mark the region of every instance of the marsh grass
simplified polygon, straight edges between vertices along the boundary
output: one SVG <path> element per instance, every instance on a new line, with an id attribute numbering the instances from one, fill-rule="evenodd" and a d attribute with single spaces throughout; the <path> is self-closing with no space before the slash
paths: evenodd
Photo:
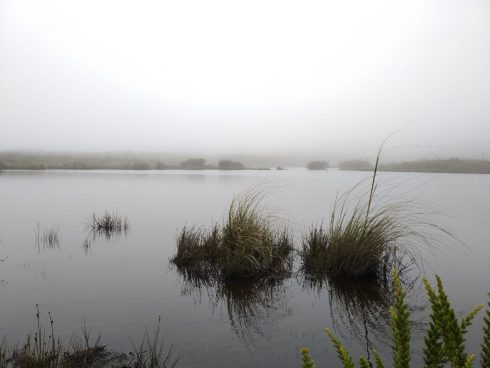
<path id="1" fill-rule="evenodd" d="M 35 243 L 39 250 L 40 247 L 52 249 L 60 247 L 60 231 L 58 226 L 53 226 L 46 229 L 41 229 L 39 222 L 35 230 Z"/>
<path id="2" fill-rule="evenodd" d="M 106 241 L 113 240 L 117 240 L 123 236 L 127 236 L 130 229 L 128 218 L 122 216 L 117 212 L 115 211 L 111 213 L 107 211 L 101 216 L 99 216 L 94 213 L 91 218 L 87 221 L 86 226 L 88 233 L 82 243 L 82 248 L 87 255 L 92 245 L 97 239 L 103 237 Z"/>
<path id="3" fill-rule="evenodd" d="M 164 337 L 161 336 L 161 330 L 160 325 L 161 319 L 159 316 L 157 326 L 152 336 L 151 336 L 147 328 L 139 347 L 132 343 L 133 347 L 133 351 L 129 354 L 130 358 L 130 366 L 136 368 L 143 368 L 147 367 L 156 368 L 172 368 L 177 365 L 179 358 L 177 356 L 173 345 L 167 346 Z"/>
<path id="4" fill-rule="evenodd" d="M 177 238 L 177 254 L 170 260 L 180 269 L 186 268 L 195 274 L 208 274 L 222 280 L 242 279 L 268 277 L 281 277 L 289 273 L 292 265 L 291 258 L 293 248 L 289 234 L 286 228 L 277 227 L 277 217 L 261 205 L 267 192 L 256 190 L 251 190 L 234 197 L 230 205 L 226 219 L 222 225 L 215 224 L 209 230 L 193 227 L 184 227 Z"/>
<path id="5" fill-rule="evenodd" d="M 129 229 L 129 223 L 126 217 L 121 216 L 118 212 L 111 212 L 106 211 L 102 216 L 99 216 L 94 213 L 90 219 L 87 224 L 87 228 L 93 232 L 93 233 L 102 234 L 109 238 L 114 234 L 121 234 L 122 232 L 126 233 Z"/>
<path id="6" fill-rule="evenodd" d="M 41 323 L 41 315 L 38 305 L 36 305 L 36 313 L 37 327 L 35 333 L 27 335 L 26 341 L 10 349 L 5 338 L 0 342 L 0 368 L 74 368 L 97 367 L 154 368 L 167 368 L 176 366 L 178 359 L 175 354 L 175 350 L 173 346 L 168 347 L 161 335 L 160 318 L 155 333 L 152 337 L 146 331 L 139 348 L 127 354 L 112 351 L 102 344 L 100 335 L 93 340 L 89 329 L 82 325 L 81 334 L 74 334 L 65 346 L 61 338 L 55 336 L 54 322 L 49 312 L 49 329 L 44 328 Z"/>
<path id="7" fill-rule="evenodd" d="M 328 226 L 312 226 L 307 233 L 303 235 L 301 255 L 303 269 L 306 273 L 321 275 L 326 274 L 330 277 L 369 278 L 389 278 L 390 269 L 396 268 L 402 272 L 409 268 L 421 268 L 423 263 L 420 253 L 415 244 L 431 244 L 430 233 L 434 230 L 447 236 L 452 236 L 448 231 L 429 220 L 434 211 L 421 203 L 410 200 L 398 200 L 390 201 L 378 193 L 379 183 L 377 179 L 378 168 L 383 146 L 379 150 L 367 193 L 357 197 L 359 189 L 364 185 L 365 181 L 360 182 L 349 191 L 336 199 Z"/>

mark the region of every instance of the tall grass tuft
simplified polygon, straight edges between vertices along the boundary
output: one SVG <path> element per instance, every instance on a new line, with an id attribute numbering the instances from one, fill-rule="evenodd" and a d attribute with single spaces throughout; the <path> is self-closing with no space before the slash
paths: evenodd
<path id="1" fill-rule="evenodd" d="M 265 195 L 264 191 L 252 190 L 243 193 L 235 197 L 231 202 L 226 219 L 222 225 L 214 225 L 208 230 L 192 227 L 184 227 L 177 238 L 177 254 L 170 260 L 180 269 L 185 268 L 195 273 L 210 274 L 222 280 L 227 280 L 247 278 L 278 277 L 286 274 L 291 268 L 292 243 L 287 230 L 276 227 L 276 218 L 261 205 Z"/>
<path id="2" fill-rule="evenodd" d="M 337 198 L 330 219 L 328 226 L 313 226 L 303 237 L 301 254 L 303 270 L 309 274 L 326 275 L 333 277 L 366 278 L 375 278 L 382 277 L 389 280 L 389 271 L 395 267 L 401 271 L 412 266 L 419 267 L 421 262 L 416 252 L 408 246 L 409 242 L 415 241 L 427 243 L 430 237 L 424 235 L 424 228 L 431 228 L 450 236 L 448 232 L 437 225 L 425 220 L 419 204 L 409 200 L 403 201 L 388 202 L 377 194 L 378 188 L 377 176 L 379 163 L 382 151 L 382 146 L 378 153 L 367 194 L 361 198 L 355 197 L 356 192 L 362 185 L 363 181 L 343 195 Z"/>

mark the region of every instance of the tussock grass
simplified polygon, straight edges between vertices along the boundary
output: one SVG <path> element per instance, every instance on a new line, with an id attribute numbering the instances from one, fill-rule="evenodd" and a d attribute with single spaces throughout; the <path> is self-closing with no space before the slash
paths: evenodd
<path id="1" fill-rule="evenodd" d="M 303 246 L 301 254 L 305 271 L 316 273 L 326 273 L 333 277 L 349 277 L 356 278 L 385 276 L 389 270 L 406 257 L 412 262 L 415 258 L 406 249 L 402 247 L 399 241 L 414 234 L 401 216 L 402 208 L 392 205 L 380 209 L 369 214 L 366 208 L 357 204 L 349 214 L 344 207 L 335 209 L 331 217 L 331 221 L 328 228 L 320 227 L 310 229 L 309 233 L 303 236 Z"/>
<path id="2" fill-rule="evenodd" d="M 222 225 L 214 225 L 208 230 L 192 227 L 184 227 L 177 238 L 177 254 L 170 260 L 180 269 L 185 268 L 196 274 L 208 274 L 223 280 L 283 276 L 290 271 L 291 265 L 292 245 L 288 231 L 277 227 L 277 218 L 271 214 L 261 205 L 266 192 L 251 189 L 235 197 L 230 205 L 226 219 Z"/>
<path id="3" fill-rule="evenodd" d="M 361 197 L 355 197 L 355 193 L 362 186 L 362 182 L 336 200 L 328 226 L 314 226 L 303 236 L 301 253 L 303 271 L 312 274 L 328 274 L 329 277 L 372 278 L 384 277 L 385 281 L 390 271 L 395 267 L 401 272 L 412 266 L 419 267 L 423 264 L 416 248 L 409 246 L 418 243 L 429 243 L 429 236 L 425 236 L 424 229 L 430 228 L 449 236 L 449 232 L 436 224 L 427 221 L 422 204 L 409 200 L 396 200 L 390 202 L 378 194 L 378 186 L 377 175 L 382 146 L 378 153 L 368 193 Z"/>

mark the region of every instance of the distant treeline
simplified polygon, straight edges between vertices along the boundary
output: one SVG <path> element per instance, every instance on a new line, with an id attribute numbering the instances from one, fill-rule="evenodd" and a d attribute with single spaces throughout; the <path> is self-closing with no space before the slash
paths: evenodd
<path id="1" fill-rule="evenodd" d="M 420 160 L 385 164 L 380 164 L 379 169 L 380 171 L 403 172 L 421 172 L 444 173 L 465 173 L 490 174 L 490 160 L 465 159 L 453 158 L 448 159 Z M 370 162 L 363 160 L 352 160 L 350 161 L 344 161 L 339 163 L 338 168 L 341 170 L 348 170 L 369 171 L 374 168 Z"/>
<path id="2" fill-rule="evenodd" d="M 373 169 L 373 167 L 369 161 L 361 160 L 347 160 L 349 161 L 345 161 L 339 162 L 338 167 L 341 170 L 364 171 L 369 171 Z"/>
<path id="3" fill-rule="evenodd" d="M 0 152 L 0 170 L 43 170 L 47 169 L 58 170 L 241 170 L 250 169 L 240 162 L 225 159 L 219 161 L 217 165 L 208 164 L 204 158 L 195 158 L 187 159 L 177 164 L 168 164 L 152 157 L 140 158 L 135 156 L 92 154 L 41 154 Z"/>
<path id="4" fill-rule="evenodd" d="M 310 170 L 326 170 L 329 166 L 328 162 L 324 160 L 317 160 L 315 161 L 311 161 L 307 163 L 307 169 Z"/>

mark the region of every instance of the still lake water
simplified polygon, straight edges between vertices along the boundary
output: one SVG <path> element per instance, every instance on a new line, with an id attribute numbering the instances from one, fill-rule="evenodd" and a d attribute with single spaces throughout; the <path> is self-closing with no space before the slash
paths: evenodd
<path id="1" fill-rule="evenodd" d="M 227 207 L 235 194 L 258 185 L 273 189 L 268 201 L 293 230 L 296 249 L 301 245 L 301 233 L 313 223 L 327 221 L 337 194 L 346 191 L 369 174 L 362 172 L 310 172 L 299 168 L 285 171 L 243 171 L 237 172 L 201 171 L 36 171 L 0 172 L 0 329 L 12 345 L 35 328 L 35 304 L 39 304 L 44 324 L 48 326 L 47 311 L 53 315 L 57 333 L 66 338 L 80 329 L 83 319 L 95 334 L 100 332 L 104 343 L 117 350 L 129 351 L 132 341 L 139 342 L 147 325 L 151 331 L 160 315 L 167 341 L 175 346 L 181 358 L 180 367 L 299 367 L 299 347 L 308 346 L 319 367 L 331 361 L 337 362 L 334 351 L 322 330 L 323 326 L 332 327 L 357 356 L 365 353 L 367 344 L 385 353 L 389 346 L 385 335 L 387 310 L 385 299 L 374 290 L 312 285 L 299 275 L 273 285 L 250 285 L 246 287 L 199 287 L 184 280 L 168 263 L 174 252 L 176 233 L 185 225 L 209 225 L 224 218 Z M 474 305 L 486 302 L 486 292 L 490 290 L 490 175 L 384 173 L 380 177 L 386 196 L 413 198 L 437 208 L 446 216 L 438 218 L 464 245 L 454 240 L 439 238 L 446 244 L 431 252 L 421 251 L 426 257 L 425 272 L 431 279 L 435 272 L 443 277 L 448 292 L 458 313 L 468 312 Z M 106 210 L 127 216 L 131 227 L 127 235 L 116 239 L 98 239 L 86 250 L 82 245 L 87 235 L 85 225 L 92 213 L 103 214 Z M 426 312 L 420 308 L 424 301 L 424 292 L 416 285 L 410 294 L 414 311 L 415 349 L 418 345 Z M 53 249 L 35 246 L 35 230 L 38 223 L 41 230 L 58 225 L 60 232 L 60 246 Z M 470 332 L 468 341 L 471 352 L 476 352 L 481 335 L 479 318 Z"/>

